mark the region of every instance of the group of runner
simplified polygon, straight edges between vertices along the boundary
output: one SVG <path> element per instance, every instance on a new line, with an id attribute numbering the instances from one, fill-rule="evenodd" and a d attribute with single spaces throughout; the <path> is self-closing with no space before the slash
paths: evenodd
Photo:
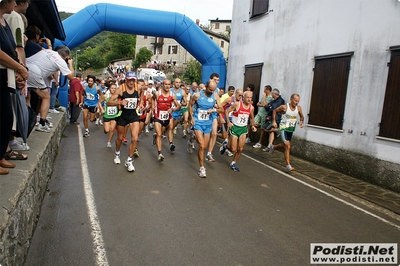
<path id="1" fill-rule="evenodd" d="M 254 108 L 252 104 L 253 92 L 235 88 L 231 86 L 226 93 L 216 91 L 220 76 L 216 73 L 211 74 L 210 78 L 203 87 L 193 83 L 191 87 L 182 83 L 177 77 L 172 84 L 170 79 L 165 79 L 158 90 L 149 85 L 147 80 L 137 79 L 136 73 L 128 71 L 125 75 L 125 83 L 117 87 L 114 83 L 109 84 L 108 94 L 100 95 L 99 102 L 104 101 L 104 132 L 108 134 L 107 147 L 111 147 L 111 143 L 115 129 L 118 134 L 115 143 L 115 149 L 114 164 L 121 164 L 121 145 L 129 130 L 131 138 L 128 155 L 124 164 L 129 173 L 135 171 L 132 158 L 140 156 L 137 147 L 138 137 L 147 125 L 152 121 L 154 128 L 152 142 L 158 153 L 157 161 L 162 162 L 165 158 L 162 152 L 162 139 L 166 130 L 170 151 L 174 153 L 175 147 L 173 138 L 179 123 L 183 126 L 182 136 L 187 139 L 187 152 L 192 153 L 194 149 L 194 142 L 198 142 L 198 158 L 199 166 L 198 175 L 202 178 L 206 178 L 205 160 L 215 162 L 212 152 L 216 142 L 218 127 L 222 130 L 223 143 L 219 153 L 234 157 L 229 166 L 233 171 L 239 171 L 237 164 L 245 145 L 248 128 L 256 133 L 258 125 L 254 122 Z M 88 108 L 88 112 L 94 112 L 84 104 L 84 110 Z M 88 92 L 84 96 L 88 99 Z"/>

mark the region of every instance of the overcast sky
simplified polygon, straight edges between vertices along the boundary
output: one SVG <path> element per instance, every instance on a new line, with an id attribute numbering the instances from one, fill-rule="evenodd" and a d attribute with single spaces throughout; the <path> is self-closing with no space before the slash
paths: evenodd
<path id="1" fill-rule="evenodd" d="M 74 13 L 76 13 L 87 6 L 98 3 L 107 3 L 155 10 L 175 12 L 183 14 L 193 20 L 200 19 L 200 23 L 204 25 L 209 24 L 209 20 L 218 18 L 222 20 L 227 19 L 232 19 L 232 14 L 233 0 L 80 0 L 76 1 L 68 0 L 55 0 L 59 11 Z"/>

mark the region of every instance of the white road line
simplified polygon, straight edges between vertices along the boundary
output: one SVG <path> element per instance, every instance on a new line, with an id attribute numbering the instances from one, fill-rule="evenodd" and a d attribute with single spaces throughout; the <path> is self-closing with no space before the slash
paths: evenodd
<path id="1" fill-rule="evenodd" d="M 370 212 L 351 203 L 344 200 L 325 191 L 305 182 L 294 177 L 284 172 L 266 164 L 245 154 L 242 153 L 242 157 L 243 156 L 260 164 L 267 167 L 272 170 L 281 174 L 291 179 L 317 191 L 342 203 L 360 211 L 377 219 L 400 230 L 400 225 L 398 225 L 379 216 Z"/>
<path id="2" fill-rule="evenodd" d="M 78 132 L 79 144 L 80 150 L 81 166 L 83 178 L 84 189 L 88 214 L 92 231 L 91 234 L 93 238 L 93 247 L 96 260 L 96 265 L 107 266 L 109 265 L 107 258 L 102 234 L 100 224 L 97 213 L 91 182 L 89 172 L 87 166 L 87 161 L 85 152 L 81 128 L 79 125 L 77 126 Z"/>

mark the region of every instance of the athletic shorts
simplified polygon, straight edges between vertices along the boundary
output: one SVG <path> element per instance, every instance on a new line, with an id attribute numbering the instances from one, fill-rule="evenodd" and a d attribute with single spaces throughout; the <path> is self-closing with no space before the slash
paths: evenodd
<path id="1" fill-rule="evenodd" d="M 179 120 L 181 118 L 182 114 L 181 115 L 181 110 L 177 110 L 179 111 L 175 111 L 171 113 L 173 119 L 175 120 Z"/>
<path id="2" fill-rule="evenodd" d="M 97 111 L 97 106 L 91 106 L 83 105 L 83 109 L 88 109 L 90 113 L 96 113 Z"/>
<path id="3" fill-rule="evenodd" d="M 103 122 L 110 122 L 114 120 L 115 121 L 116 121 L 118 117 L 113 118 L 109 118 L 103 117 Z"/>
<path id="4" fill-rule="evenodd" d="M 139 119 L 139 122 L 144 123 L 146 120 L 146 118 L 141 118 L 143 119 Z"/>
<path id="5" fill-rule="evenodd" d="M 181 107 L 180 112 L 181 110 L 181 115 L 182 115 L 187 112 L 188 112 L 188 107 Z"/>
<path id="6" fill-rule="evenodd" d="M 243 135 L 247 134 L 248 133 L 248 129 L 247 126 L 243 126 L 241 127 L 234 125 L 229 129 L 229 134 L 237 137 L 238 138 Z"/>
<path id="7" fill-rule="evenodd" d="M 156 122 L 160 124 L 161 124 L 162 127 L 168 127 L 170 122 L 170 119 L 166 120 L 160 120 L 154 117 L 154 123 L 156 123 Z"/>
<path id="8" fill-rule="evenodd" d="M 280 132 L 282 141 L 284 142 L 287 141 L 291 141 L 292 137 L 294 132 L 289 132 L 282 130 Z"/>
<path id="9" fill-rule="evenodd" d="M 136 112 L 137 111 L 133 111 L 129 110 L 130 111 L 122 111 L 121 117 L 120 115 L 116 120 L 117 121 L 117 125 L 121 126 L 125 126 L 131 123 L 138 122 L 139 122 L 139 117 Z"/>
<path id="10" fill-rule="evenodd" d="M 198 130 L 204 133 L 205 134 L 210 134 L 210 133 L 212 130 L 212 125 L 201 125 L 195 124 L 193 128 L 195 129 L 193 130 Z"/>

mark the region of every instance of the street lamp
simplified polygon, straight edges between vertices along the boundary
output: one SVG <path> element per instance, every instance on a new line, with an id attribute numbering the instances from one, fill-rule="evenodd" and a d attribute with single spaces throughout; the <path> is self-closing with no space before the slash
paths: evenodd
<path id="1" fill-rule="evenodd" d="M 78 70 L 78 54 L 80 51 L 81 50 L 76 50 L 75 65 L 75 74 Z"/>

